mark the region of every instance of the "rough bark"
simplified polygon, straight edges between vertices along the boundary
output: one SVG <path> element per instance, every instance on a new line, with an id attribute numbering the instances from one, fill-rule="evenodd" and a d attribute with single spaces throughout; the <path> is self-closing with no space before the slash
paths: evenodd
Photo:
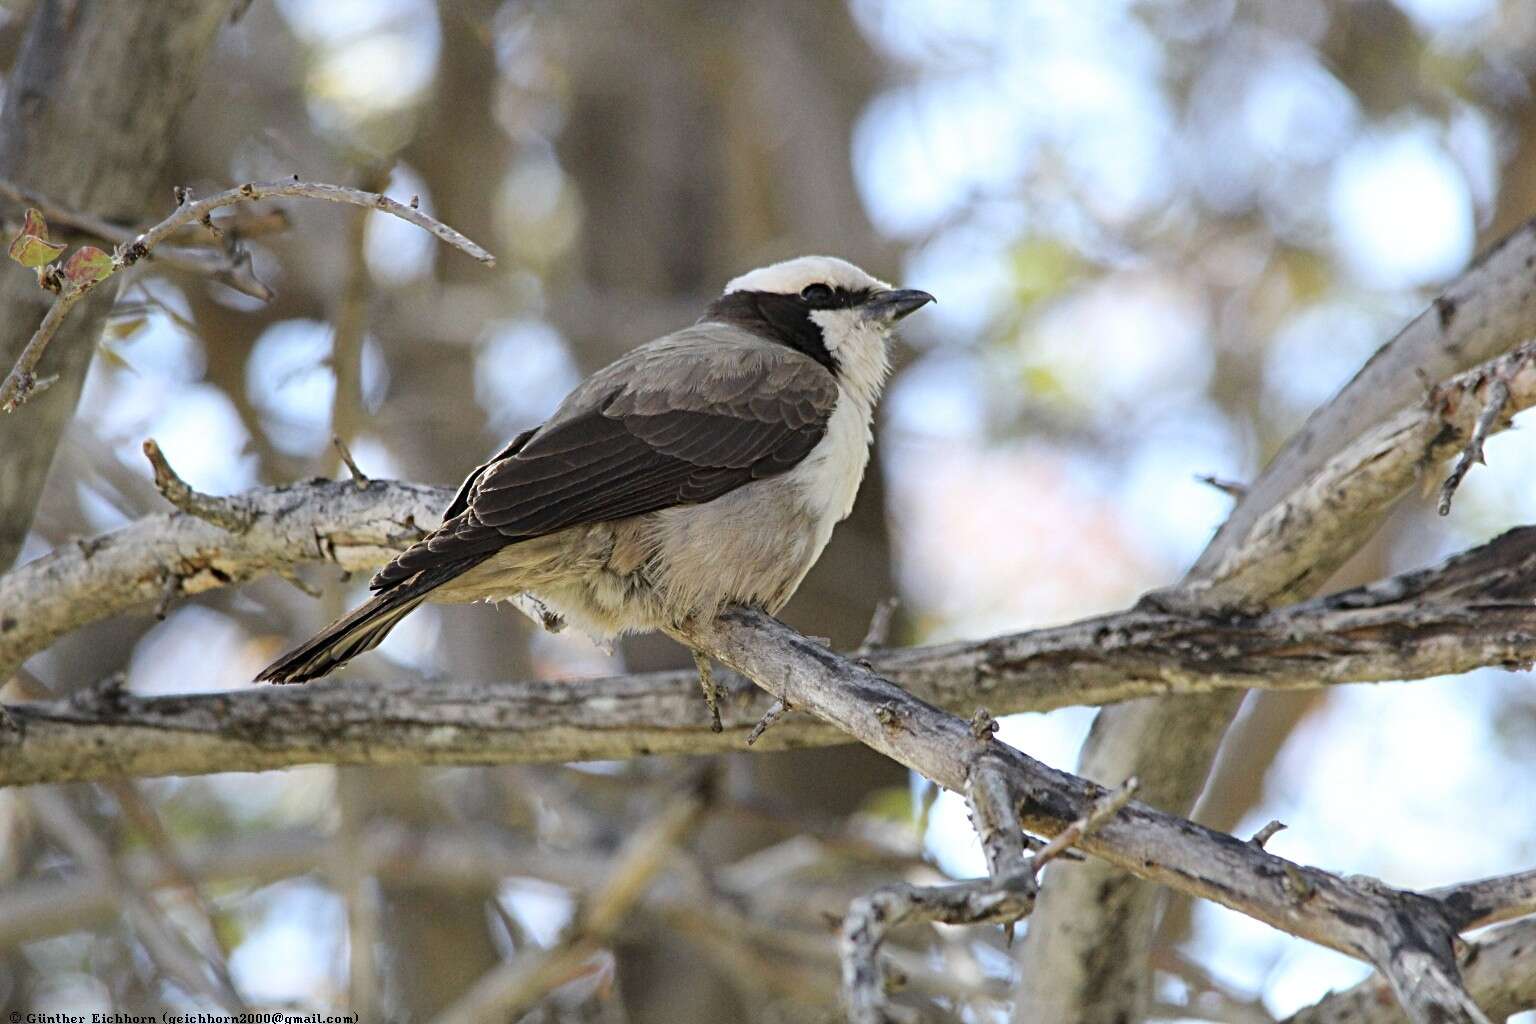
<path id="1" fill-rule="evenodd" d="M 1206 606 L 1278 604 L 1313 594 L 1351 553 L 1374 533 L 1408 480 L 1378 478 L 1379 486 L 1341 501 L 1318 520 L 1289 522 L 1285 517 L 1296 497 L 1330 478 L 1330 464 L 1420 400 L 1427 385 L 1491 358 L 1530 337 L 1536 325 L 1536 224 L 1527 223 L 1492 249 L 1384 347 L 1335 398 L 1317 411 L 1252 485 L 1187 576 L 1186 587 Z M 1097 864 L 1045 892 L 1020 953 L 1024 974 L 1016 1019 L 1053 1019 L 1112 1024 L 1144 1017 L 1150 986 L 1148 964 L 1157 913 L 1157 891 L 1109 868 Z M 1101 782 L 1135 775 L 1143 782 L 1142 798 L 1154 805 L 1185 814 L 1198 798 L 1227 727 L 1242 701 L 1238 692 L 1175 702 L 1132 702 L 1100 712 L 1082 752 L 1078 771 Z"/>
<path id="2" fill-rule="evenodd" d="M 1416 1023 L 1487 1021 L 1464 990 L 1452 947 L 1457 931 L 1536 910 L 1536 871 L 1473 884 L 1472 889 L 1429 894 L 1400 891 L 1359 875 L 1348 880 L 1278 858 L 1251 844 L 1134 802 L 1075 840 L 1082 849 L 1122 870 L 1219 903 L 1285 931 L 1373 963 L 1389 979 L 1395 996 Z M 993 739 L 981 711 L 969 724 L 916 698 L 869 670 L 839 657 L 760 613 L 735 610 L 685 633 L 689 641 L 789 703 L 806 709 L 949 790 L 966 793 L 983 773 L 996 773 L 1018 802 L 1018 820 L 1031 832 L 1053 836 L 1093 815 L 1112 793 L 1086 780 L 1054 770 Z"/>
<path id="3" fill-rule="evenodd" d="M 270 768 L 312 761 L 403 764 L 556 761 L 741 750 L 747 733 L 767 709 L 768 698 L 731 679 L 721 713 L 727 731 L 713 734 L 692 673 L 684 671 L 559 683 L 317 683 L 309 686 L 141 699 L 107 687 L 87 688 L 67 702 L 11 706 L 18 732 L 0 742 L 0 784 Z M 872 653 L 869 662 L 920 698 L 962 713 L 985 701 L 998 714 L 1164 695 L 1244 688 L 1305 689 L 1338 683 L 1433 677 L 1485 666 L 1519 667 L 1536 660 L 1536 640 L 1527 628 L 1536 588 L 1536 526 L 1516 530 L 1436 567 L 1254 616 L 1135 609 L 1063 626 L 982 641 Z M 94 560 L 150 550 L 139 538 L 153 525 L 184 540 L 165 562 L 203 585 L 243 579 L 272 568 L 275 543 L 254 528 L 239 539 L 184 514 L 155 518 L 104 538 L 93 557 L 66 548 L 71 591 L 50 599 L 49 572 L 0 576 L 0 598 L 32 592 L 41 610 L 76 608 L 73 592 L 100 594 L 96 616 L 161 594 L 165 569 L 155 563 L 113 562 L 109 572 L 93 572 Z M 349 483 L 277 489 L 280 527 L 292 554 L 363 568 L 379 562 L 426 490 L 374 482 L 364 491 Z M 842 742 L 841 734 L 801 715 L 770 728 L 758 746 L 766 750 Z M 243 559 L 219 543 L 248 539 L 260 557 Z"/>
<path id="4" fill-rule="evenodd" d="M 38 3 L 0 111 L 0 178 L 43 192 L 69 207 L 128 224 L 141 219 L 157 198 L 161 172 L 179 115 L 194 92 L 218 30 L 229 10 L 228 0 L 174 0 L 136 4 L 76 4 L 57 1 Z M 109 287 L 83 301 L 40 366 L 41 376 L 58 375 L 59 381 L 20 414 L 0 417 L 0 541 L 0 565 L 9 565 L 17 555 L 29 527 L 60 437 L 73 414 L 101 325 L 116 290 Z M 52 299 L 29 274 L 13 266 L 0 279 L 0 368 L 8 371 L 24 348 Z"/>
<path id="5" fill-rule="evenodd" d="M 1536 1008 L 1536 919 L 1525 919 L 1483 934 L 1460 955 L 1463 975 L 1471 995 L 1493 1020 L 1502 1021 L 1513 1014 Z M 1287 1018 L 1284 1024 L 1406 1024 L 1408 1018 L 1392 998 L 1386 981 L 1377 975 L 1354 987 L 1331 995 Z"/>

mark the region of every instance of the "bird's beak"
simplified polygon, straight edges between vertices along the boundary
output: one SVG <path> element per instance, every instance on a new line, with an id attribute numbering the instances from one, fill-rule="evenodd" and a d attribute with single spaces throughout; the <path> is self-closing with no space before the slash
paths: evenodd
<path id="1" fill-rule="evenodd" d="M 863 308 L 866 318 L 883 320 L 887 323 L 895 323 L 929 303 L 936 301 L 932 295 L 924 291 L 912 289 L 878 291 L 864 303 Z"/>

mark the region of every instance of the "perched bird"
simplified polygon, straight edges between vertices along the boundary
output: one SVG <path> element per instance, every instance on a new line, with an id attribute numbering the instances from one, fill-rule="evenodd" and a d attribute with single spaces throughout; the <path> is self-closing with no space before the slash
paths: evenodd
<path id="1" fill-rule="evenodd" d="M 374 597 L 262 671 L 257 679 L 294 683 L 319 677 L 378 644 L 419 603 L 531 598 L 549 625 L 562 618 L 600 642 L 626 632 L 674 628 L 713 617 L 728 604 L 755 606 L 774 614 L 786 603 L 822 552 L 835 524 L 849 515 L 868 460 L 873 412 L 888 371 L 886 344 L 896 323 L 933 299 L 924 291 L 894 289 L 842 259 L 807 255 L 737 276 L 694 325 L 636 348 L 579 384 L 546 423 L 523 433 L 465 480 L 437 528 L 381 569 L 370 582 Z M 718 731 L 719 723 L 707 659 L 694 652 Z"/>

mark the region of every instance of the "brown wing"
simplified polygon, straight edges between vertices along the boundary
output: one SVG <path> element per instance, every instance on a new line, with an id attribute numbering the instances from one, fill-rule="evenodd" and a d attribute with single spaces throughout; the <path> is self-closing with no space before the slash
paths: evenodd
<path id="1" fill-rule="evenodd" d="M 370 586 L 384 591 L 424 570 L 486 554 L 507 545 L 569 527 L 709 501 L 749 482 L 782 473 L 801 461 L 823 437 L 837 398 L 836 382 L 824 368 L 792 350 L 689 331 L 639 350 L 590 379 L 543 428 L 510 444 L 502 457 L 477 470 L 456 498 L 443 525 L 379 572 Z"/>

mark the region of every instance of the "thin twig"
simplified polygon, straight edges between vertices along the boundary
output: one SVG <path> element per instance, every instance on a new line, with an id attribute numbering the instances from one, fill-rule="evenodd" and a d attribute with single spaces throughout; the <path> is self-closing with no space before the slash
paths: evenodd
<path id="1" fill-rule="evenodd" d="M 1051 861 L 1060 857 L 1084 838 L 1100 828 L 1129 803 L 1139 786 L 1139 781 L 1133 776 L 1095 802 L 1088 813 L 1078 818 L 1056 835 L 1031 857 L 1030 868 L 1036 874 Z"/>
<path id="2" fill-rule="evenodd" d="M 950 924 L 1003 923 L 1011 944 L 1014 924 L 1031 912 L 1039 891 L 1024 854 L 1024 839 L 1003 765 L 983 754 L 972 769 L 965 795 L 988 862 L 988 879 L 937 886 L 890 885 L 853 900 L 842 923 L 840 949 L 843 997 L 851 1024 L 883 1024 L 890 1019 L 886 996 L 887 974 L 880 958 L 881 949 L 891 931 L 900 924 L 934 921 Z"/>
<path id="3" fill-rule="evenodd" d="M 895 613 L 900 604 L 900 599 L 894 595 L 881 600 L 877 605 L 871 617 L 865 636 L 856 651 L 856 655 L 866 655 L 887 646 L 890 640 L 891 629 Z"/>
<path id="4" fill-rule="evenodd" d="M 1270 821 L 1260 829 L 1249 839 L 1249 843 L 1260 849 L 1264 849 L 1266 844 L 1273 836 L 1288 827 L 1277 819 Z"/>
<path id="5" fill-rule="evenodd" d="M 348 470 L 352 480 L 359 489 L 366 489 L 371 479 L 362 472 L 345 442 L 340 435 L 336 434 L 332 437 L 333 444 L 337 451 L 339 457 Z"/>
<path id="6" fill-rule="evenodd" d="M 231 230 L 229 244 L 218 254 L 209 251 L 172 246 L 161 247 L 152 255 L 155 260 L 173 268 L 209 278 L 263 302 L 270 301 L 273 296 L 271 289 L 254 276 L 251 268 L 249 253 L 235 246 L 233 241 L 243 233 Z M 68 208 L 39 193 L 0 178 L 0 196 L 39 209 L 49 223 L 71 227 L 117 245 L 129 244 L 139 235 L 135 229 L 116 224 L 92 214 Z M 270 234 L 271 225 L 263 224 L 257 231 Z M 282 228 L 287 228 L 286 216 L 280 219 Z"/>
<path id="7" fill-rule="evenodd" d="M 904 923 L 933 922 L 961 925 L 1018 921 L 1032 909 L 1036 893 L 1027 873 L 1016 876 L 1011 886 L 1001 886 L 988 879 L 937 886 L 892 885 L 853 900 L 842 926 L 841 943 L 844 1000 L 850 1024 L 885 1024 L 889 1020 L 885 992 L 887 978 L 878 953 L 890 932 Z"/>
<path id="8" fill-rule="evenodd" d="M 381 210 L 421 228 L 490 267 L 496 263 L 493 255 L 458 231 L 420 211 L 381 194 L 330 184 L 295 181 L 250 182 L 194 202 L 186 189 L 177 189 L 178 206 L 167 218 L 117 247 L 109 270 L 103 277 L 65 284 L 0 388 L 0 411 L 10 412 L 39 388 L 34 369 L 72 307 L 99 284 L 150 255 L 158 245 L 185 226 L 203 222 L 213 210 L 242 203 L 277 197 L 301 197 Z"/>
<path id="9" fill-rule="evenodd" d="M 90 286 L 68 285 L 48 309 L 43 320 L 23 350 L 16 363 L 0 386 L 0 413 L 9 413 L 32 395 L 44 390 L 54 382 L 52 378 L 36 378 L 34 371 L 46 348 L 71 310 L 90 291 Z"/>
<path id="10" fill-rule="evenodd" d="M 183 511 L 234 533 L 242 533 L 250 528 L 255 518 L 250 508 L 239 500 L 208 495 L 193 489 L 170 467 L 157 443 L 152 439 L 147 439 L 142 446 L 145 455 L 153 468 L 156 488 L 171 504 Z"/>
<path id="11" fill-rule="evenodd" d="M 130 243 L 122 257 L 130 264 L 143 256 L 176 231 L 189 224 L 200 222 L 201 218 L 214 210 L 247 202 L 280 197 L 300 197 L 376 209 L 400 218 L 432 234 L 448 245 L 455 247 L 488 266 L 494 266 L 496 261 L 492 254 L 460 232 L 413 207 L 400 203 L 381 194 L 332 184 L 306 182 L 295 179 L 247 183 L 202 199 L 183 203 L 167 218 L 139 235 Z"/>
<path id="12" fill-rule="evenodd" d="M 745 740 L 747 746 L 752 746 L 770 728 L 781 720 L 793 708 L 781 698 L 775 698 L 769 708 L 751 730 Z"/>
<path id="13" fill-rule="evenodd" d="M 1236 500 L 1241 501 L 1246 495 L 1248 490 L 1247 485 L 1219 478 L 1212 474 L 1196 474 L 1194 479 L 1219 491 Z"/>
<path id="14" fill-rule="evenodd" d="M 1473 464 L 1486 464 L 1484 454 L 1484 443 L 1509 404 L 1511 396 L 1509 385 L 1503 379 L 1495 378 L 1489 383 L 1483 409 L 1475 422 L 1469 437 L 1450 474 L 1441 486 L 1437 508 L 1440 516 L 1449 515 L 1453 496 Z"/>

